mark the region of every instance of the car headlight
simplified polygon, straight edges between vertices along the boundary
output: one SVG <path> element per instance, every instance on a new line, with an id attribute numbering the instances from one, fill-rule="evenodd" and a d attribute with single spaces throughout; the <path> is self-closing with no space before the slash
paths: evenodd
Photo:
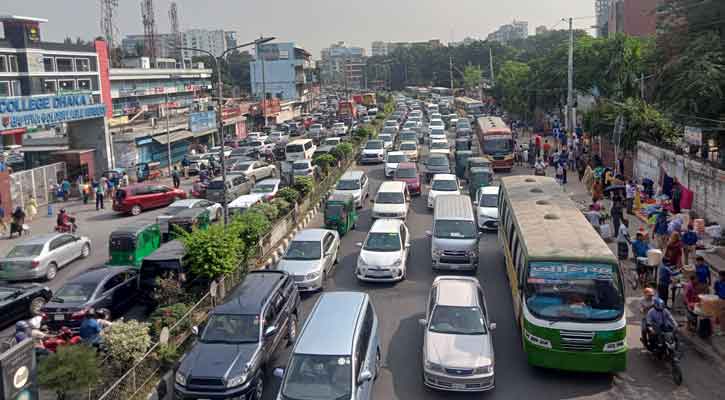
<path id="1" fill-rule="evenodd" d="M 477 254 L 477 250 L 467 250 L 466 253 L 467 256 L 476 256 Z"/>
<path id="2" fill-rule="evenodd" d="M 605 352 L 614 352 L 619 351 L 625 348 L 626 347 L 625 340 L 621 340 L 614 342 L 606 343 L 603 348 L 604 353 Z"/>
<path id="3" fill-rule="evenodd" d="M 425 369 L 432 371 L 442 372 L 443 371 L 443 367 L 439 364 L 434 363 L 426 360 L 425 363 Z"/>
<path id="4" fill-rule="evenodd" d="M 390 265 L 393 267 L 398 267 L 402 265 L 402 259 L 399 259 L 397 260 Z"/>
<path id="5" fill-rule="evenodd" d="M 320 276 L 320 273 L 317 271 L 309 273 L 305 276 L 305 280 L 311 280 L 315 279 Z"/>
<path id="6" fill-rule="evenodd" d="M 237 376 L 233 376 L 233 377 L 227 380 L 226 385 L 227 388 L 230 388 L 242 385 L 246 380 L 248 374 L 244 373 L 242 374 Z"/>
<path id="7" fill-rule="evenodd" d="M 443 254 L 442 250 L 438 249 L 433 249 L 432 252 L 433 255 L 436 256 L 441 256 Z"/>
<path id="8" fill-rule="evenodd" d="M 476 368 L 475 367 L 474 374 L 489 374 L 493 372 L 493 365 L 486 365 L 488 366 L 484 366 Z"/>
<path id="9" fill-rule="evenodd" d="M 368 267 L 369 266 L 362 257 L 359 257 L 357 263 L 358 267 L 364 269 Z"/>
<path id="10" fill-rule="evenodd" d="M 186 386 L 186 376 L 180 372 L 177 371 L 175 375 L 175 382 L 182 386 Z"/>
<path id="11" fill-rule="evenodd" d="M 550 341 L 536 336 L 532 334 L 525 330 L 524 332 L 527 340 L 528 341 L 533 344 L 544 348 L 550 349 L 553 347 L 552 346 Z"/>

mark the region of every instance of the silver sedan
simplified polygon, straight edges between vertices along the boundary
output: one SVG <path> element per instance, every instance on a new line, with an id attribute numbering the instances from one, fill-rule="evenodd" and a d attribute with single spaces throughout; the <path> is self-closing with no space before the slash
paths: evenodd
<path id="1" fill-rule="evenodd" d="M 65 233 L 55 233 L 32 237 L 15 246 L 4 258 L 0 259 L 0 279 L 11 281 L 30 280 L 40 279 L 51 280 L 56 276 L 58 270 L 79 258 L 85 258 L 89 256 L 91 251 L 91 242 L 88 237 Z"/>

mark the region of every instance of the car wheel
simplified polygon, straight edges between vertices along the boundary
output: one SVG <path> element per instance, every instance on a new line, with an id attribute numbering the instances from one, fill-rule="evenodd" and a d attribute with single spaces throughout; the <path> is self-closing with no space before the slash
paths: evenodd
<path id="1" fill-rule="evenodd" d="M 294 343 L 296 340 L 298 332 L 298 323 L 296 314 L 291 314 L 289 318 L 288 324 L 287 343 L 288 346 Z"/>
<path id="2" fill-rule="evenodd" d="M 30 314 L 33 316 L 41 315 L 41 311 L 42 307 L 46 304 L 46 302 L 45 298 L 39 296 L 33 299 L 30 304 L 29 309 Z"/>
<path id="3" fill-rule="evenodd" d="M 254 391 L 254 399 L 257 400 L 262 400 L 263 398 L 264 387 L 263 374 L 260 372 L 257 377 L 256 383 Z"/>
<path id="4" fill-rule="evenodd" d="M 140 205 L 134 205 L 131 209 L 131 215 L 136 216 L 138 216 L 142 211 L 142 209 Z"/>
<path id="5" fill-rule="evenodd" d="M 88 244 L 84 244 L 81 251 L 80 257 L 83 258 L 87 258 L 90 254 L 91 250 L 89 245 Z"/>
<path id="6" fill-rule="evenodd" d="M 46 271 L 45 279 L 46 281 L 50 281 L 56 277 L 57 273 L 57 265 L 55 262 L 51 262 L 48 266 L 47 273 Z"/>

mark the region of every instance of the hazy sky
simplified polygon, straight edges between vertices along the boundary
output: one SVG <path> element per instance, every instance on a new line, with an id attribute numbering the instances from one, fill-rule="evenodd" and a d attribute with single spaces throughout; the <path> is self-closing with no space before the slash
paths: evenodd
<path id="1" fill-rule="evenodd" d="M 467 36 L 484 38 L 499 26 L 514 19 L 528 21 L 531 35 L 538 25 L 565 27 L 565 23 L 559 22 L 562 17 L 589 17 L 594 15 L 594 0 L 353 0 L 349 1 L 329 0 L 266 0 L 261 1 L 239 0 L 177 0 L 181 28 L 220 28 L 239 31 L 240 41 L 249 41 L 260 34 L 275 36 L 281 41 L 293 41 L 309 50 L 315 58 L 319 58 L 321 49 L 339 40 L 369 49 L 372 41 L 422 41 L 436 38 L 444 42 L 461 40 Z M 59 41 L 68 36 L 90 39 L 100 34 L 99 21 L 99 0 L 16 0 L 0 6 L 0 13 L 47 18 L 49 22 L 42 27 L 43 40 Z M 139 0 L 119 0 L 117 24 L 121 34 L 143 33 Z M 168 11 L 171 0 L 155 0 L 157 32 L 169 31 Z M 583 18 L 575 20 L 575 27 L 584 29 L 594 24 L 594 18 Z"/>

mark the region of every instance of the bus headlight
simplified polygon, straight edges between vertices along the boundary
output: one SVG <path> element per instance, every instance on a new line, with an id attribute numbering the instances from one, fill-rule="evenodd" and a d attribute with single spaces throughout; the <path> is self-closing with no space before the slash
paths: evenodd
<path id="1" fill-rule="evenodd" d="M 552 347 L 551 342 L 548 340 L 533 335 L 527 331 L 524 331 L 526 339 L 531 343 L 538 346 L 549 349 L 553 348 Z"/>
<path id="2" fill-rule="evenodd" d="M 614 352 L 619 351 L 625 348 L 626 347 L 625 340 L 621 340 L 614 342 L 606 343 L 603 348 L 604 353 L 605 352 Z"/>

